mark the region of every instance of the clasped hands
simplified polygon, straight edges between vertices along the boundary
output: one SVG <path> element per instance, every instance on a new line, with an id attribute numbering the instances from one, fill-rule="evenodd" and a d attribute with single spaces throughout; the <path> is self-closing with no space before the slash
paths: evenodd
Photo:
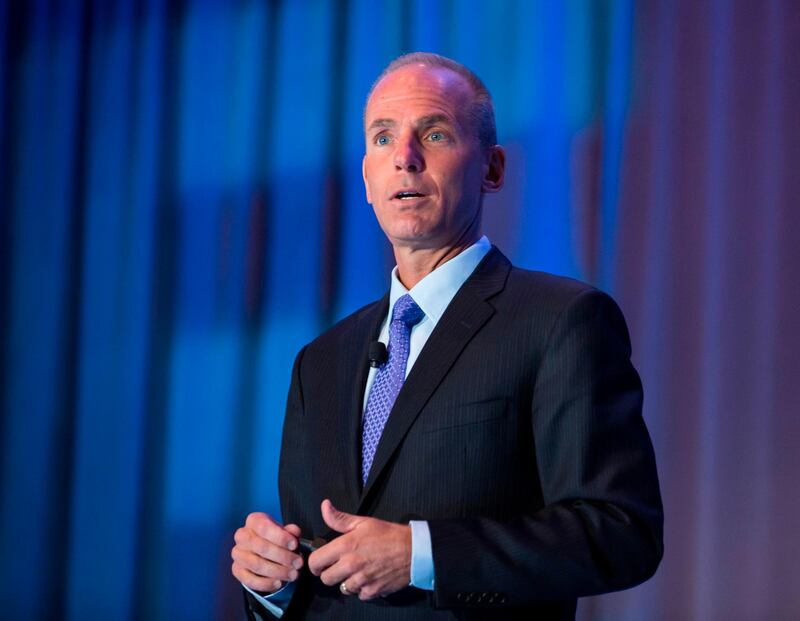
<path id="1" fill-rule="evenodd" d="M 308 558 L 308 566 L 312 574 L 329 586 L 339 585 L 342 593 L 356 595 L 363 601 L 388 595 L 408 586 L 410 579 L 411 549 L 411 534 L 409 526 L 338 511 L 326 498 L 321 505 L 321 514 L 326 525 L 342 535 L 312 552 Z M 301 531 L 295 523 L 282 526 L 265 513 L 251 513 L 247 518 L 245 525 L 237 530 L 234 537 L 236 543 L 231 552 L 233 575 L 243 584 L 255 591 L 272 593 L 281 588 L 285 582 L 295 582 L 304 563 L 303 557 L 296 552 Z"/>

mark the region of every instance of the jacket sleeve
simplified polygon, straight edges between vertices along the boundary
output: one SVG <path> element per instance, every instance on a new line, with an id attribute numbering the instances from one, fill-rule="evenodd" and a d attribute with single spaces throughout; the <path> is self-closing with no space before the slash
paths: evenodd
<path id="1" fill-rule="evenodd" d="M 537 511 L 502 521 L 484 518 L 430 520 L 435 574 L 434 605 L 440 608 L 489 605 L 523 606 L 545 601 L 566 600 L 630 587 L 652 576 L 663 554 L 662 534 L 663 514 L 652 444 L 641 415 L 643 395 L 640 379 L 630 361 L 630 340 L 621 311 L 610 297 L 592 288 L 573 297 L 553 323 L 533 385 L 530 416 L 544 506 Z"/>

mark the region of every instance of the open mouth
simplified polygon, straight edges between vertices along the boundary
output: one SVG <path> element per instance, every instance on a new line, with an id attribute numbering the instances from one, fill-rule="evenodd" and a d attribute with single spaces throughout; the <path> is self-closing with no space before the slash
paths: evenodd
<path id="1" fill-rule="evenodd" d="M 394 194 L 393 198 L 401 200 L 409 200 L 426 196 L 419 192 L 413 191 L 401 191 Z"/>

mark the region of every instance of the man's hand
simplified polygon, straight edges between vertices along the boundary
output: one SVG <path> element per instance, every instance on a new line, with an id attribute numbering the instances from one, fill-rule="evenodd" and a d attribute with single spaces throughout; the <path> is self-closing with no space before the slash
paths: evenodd
<path id="1" fill-rule="evenodd" d="M 281 526 L 265 513 L 250 513 L 247 518 L 245 525 L 237 530 L 234 536 L 235 544 L 230 554 L 233 560 L 232 573 L 240 582 L 255 591 L 266 592 L 273 592 L 281 588 L 284 581 L 293 581 L 297 579 L 299 570 L 304 563 L 301 556 L 292 552 L 298 548 L 299 526 L 292 524 Z"/>
<path id="2" fill-rule="evenodd" d="M 411 551 L 411 532 L 409 526 L 340 512 L 327 499 L 322 502 L 321 509 L 323 519 L 328 526 L 343 535 L 318 549 L 309 556 L 308 563 L 312 573 L 320 577 L 323 583 L 330 586 L 346 583 L 347 592 L 358 595 L 362 601 L 388 595 L 409 585 L 410 579 Z"/>

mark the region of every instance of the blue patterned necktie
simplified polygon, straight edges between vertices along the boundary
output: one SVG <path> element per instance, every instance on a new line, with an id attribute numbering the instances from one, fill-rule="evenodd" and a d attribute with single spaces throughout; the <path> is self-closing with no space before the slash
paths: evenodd
<path id="1" fill-rule="evenodd" d="M 404 382 L 409 352 L 411 328 L 424 317 L 424 313 L 409 294 L 405 294 L 395 302 L 389 329 L 388 361 L 377 370 L 367 400 L 367 405 L 363 419 L 362 454 L 362 483 L 366 483 L 380 437 L 398 394 Z"/>

